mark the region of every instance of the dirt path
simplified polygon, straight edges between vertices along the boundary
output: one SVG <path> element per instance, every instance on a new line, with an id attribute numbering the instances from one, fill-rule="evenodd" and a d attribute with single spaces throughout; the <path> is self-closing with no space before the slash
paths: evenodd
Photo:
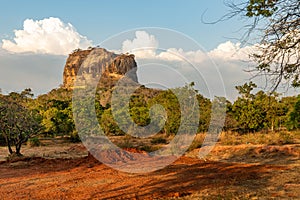
<path id="1" fill-rule="evenodd" d="M 117 171 L 110 168 L 89 157 L 71 159 L 65 158 L 48 159 L 36 157 L 26 159 L 11 163 L 3 162 L 0 165 L 0 199 L 102 199 L 165 199 L 179 197 L 183 199 L 249 199 L 259 197 L 270 199 L 275 198 L 288 198 L 297 199 L 300 195 L 300 165 L 296 157 L 295 162 L 288 164 L 266 164 L 211 161 L 205 161 L 194 158 L 182 157 L 171 165 L 161 170 L 155 172 L 144 174 L 130 174 Z"/>

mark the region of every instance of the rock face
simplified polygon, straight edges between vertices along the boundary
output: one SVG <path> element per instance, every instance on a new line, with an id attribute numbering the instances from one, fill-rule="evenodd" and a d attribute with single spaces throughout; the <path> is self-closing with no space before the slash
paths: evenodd
<path id="1" fill-rule="evenodd" d="M 70 54 L 67 60 L 64 68 L 63 79 L 63 87 L 69 89 L 73 89 L 76 76 L 82 80 L 88 82 L 93 79 L 98 80 L 101 87 L 112 88 L 118 80 L 124 76 L 127 72 L 128 75 L 133 81 L 138 82 L 136 73 L 137 65 L 134 58 L 134 55 L 130 54 L 117 54 L 110 52 L 105 49 L 101 48 L 94 48 L 87 50 L 77 50 Z"/>

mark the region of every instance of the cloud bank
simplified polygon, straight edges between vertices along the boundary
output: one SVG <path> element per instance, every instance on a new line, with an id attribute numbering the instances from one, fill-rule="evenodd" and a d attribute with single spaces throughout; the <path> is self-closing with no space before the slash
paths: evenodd
<path id="1" fill-rule="evenodd" d="M 139 81 L 143 84 L 150 82 L 162 83 L 166 86 L 178 86 L 184 84 L 184 77 L 195 82 L 196 84 L 196 88 L 203 94 L 208 97 L 212 97 L 213 94 L 222 96 L 222 88 L 225 88 L 227 96 L 230 100 L 234 100 L 238 94 L 235 88 L 236 85 L 240 85 L 249 80 L 251 75 L 243 71 L 250 64 L 249 54 L 255 50 L 255 46 L 248 46 L 242 47 L 240 43 L 235 43 L 228 41 L 220 44 L 213 50 L 206 52 L 202 50 L 186 51 L 180 48 L 174 48 L 160 49 L 158 39 L 154 36 L 145 31 L 137 31 L 134 39 L 123 42 L 122 50 L 123 54 L 127 52 L 135 54 L 139 67 L 138 73 Z M 223 78 L 224 85 L 220 84 L 220 75 L 222 80 Z M 200 77 L 196 75 L 200 73 Z M 182 77 L 178 76 L 179 73 Z"/>
<path id="2" fill-rule="evenodd" d="M 80 35 L 72 25 L 73 24 L 63 22 L 58 18 L 50 17 L 42 20 L 38 20 L 26 19 L 23 24 L 23 29 L 14 31 L 15 35 L 13 41 L 9 40 L 2 40 L 2 48 L 11 52 L 16 53 L 30 52 L 42 54 L 62 55 L 66 55 L 70 53 L 75 49 L 80 48 L 84 49 L 90 46 L 92 46 L 92 42 L 84 36 Z"/>
<path id="3" fill-rule="evenodd" d="M 238 43 L 233 43 L 229 41 L 221 44 L 213 50 L 206 52 L 199 49 L 187 51 L 181 48 L 174 48 L 160 49 L 160 44 L 156 36 L 144 31 L 135 31 L 134 38 L 121 40 L 121 49 L 115 52 L 134 53 L 139 66 L 138 74 L 140 82 L 158 82 L 162 80 L 166 85 L 175 87 L 184 84 L 184 76 L 193 81 L 198 82 L 199 91 L 209 97 L 207 85 L 211 86 L 211 90 L 217 90 L 221 89 L 217 83 L 219 73 L 222 76 L 227 95 L 230 100 L 234 100 L 238 96 L 234 86 L 239 85 L 250 78 L 249 74 L 242 71 L 245 67 L 245 61 L 249 60 L 248 55 L 254 49 L 253 46 L 243 47 Z M 13 40 L 2 40 L 2 50 L 0 47 L 0 54 L 1 80 L 0 87 L 5 91 L 20 91 L 26 87 L 30 87 L 38 93 L 48 92 L 51 88 L 56 87 L 61 83 L 62 72 L 66 56 L 76 48 L 87 49 L 93 43 L 84 36 L 80 35 L 70 23 L 64 23 L 61 19 L 51 17 L 41 20 L 36 20 L 28 19 L 24 21 L 24 25 L 22 30 L 15 30 L 15 35 Z M 201 77 L 196 76 L 193 70 L 186 66 L 187 61 L 193 65 L 197 71 L 201 73 Z M 148 67 L 143 67 L 143 64 L 152 63 L 158 63 L 157 66 Z M 20 54 L 18 53 L 32 52 L 28 54 Z M 18 82 L 11 80 L 19 80 Z"/>
<path id="4" fill-rule="evenodd" d="M 204 61 L 209 57 L 214 60 L 219 59 L 227 61 L 249 61 L 249 54 L 255 50 L 255 46 L 251 46 L 241 47 L 241 43 L 233 43 L 229 41 L 219 44 L 218 47 L 208 52 L 203 52 L 202 50 L 190 51 L 185 51 L 181 48 L 177 49 L 176 48 L 160 49 L 159 46 L 159 42 L 154 35 L 151 35 L 145 31 L 136 31 L 134 39 L 124 41 L 122 45 L 122 52 L 125 53 L 129 52 L 134 54 L 139 59 L 159 59 L 169 61 L 182 61 L 183 58 L 188 60 L 194 63 L 200 63 Z"/>

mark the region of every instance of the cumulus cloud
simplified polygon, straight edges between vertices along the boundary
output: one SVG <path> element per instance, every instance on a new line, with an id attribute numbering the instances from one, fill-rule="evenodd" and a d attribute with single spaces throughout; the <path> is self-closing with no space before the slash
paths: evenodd
<path id="1" fill-rule="evenodd" d="M 194 81 L 198 87 L 199 91 L 209 97 L 209 90 L 222 97 L 222 88 L 218 83 L 219 71 L 224 81 L 224 86 L 227 92 L 227 96 L 231 101 L 238 95 L 233 86 L 243 83 L 250 76 L 242 70 L 245 63 L 240 62 L 248 59 L 248 55 L 254 48 L 251 46 L 242 47 L 240 43 L 233 43 L 229 41 L 221 44 L 213 50 L 206 52 L 199 50 L 188 51 L 180 48 L 168 48 L 164 50 L 160 49 L 159 42 L 157 38 L 145 31 L 136 31 L 134 39 L 126 40 L 122 43 L 122 48 L 116 52 L 130 53 L 134 53 L 139 65 L 138 72 L 139 80 L 142 84 L 150 82 L 157 82 L 161 81 L 170 87 L 182 85 L 186 77 L 189 82 Z M 0 47 L 0 65 L 2 69 L 2 77 L 0 77 L 0 84 L 3 89 L 10 88 L 14 90 L 20 90 L 26 87 L 31 87 L 38 93 L 46 92 L 55 87 L 61 83 L 61 76 L 65 57 L 56 55 L 65 55 L 77 48 L 86 48 L 92 45 L 90 41 L 85 37 L 79 34 L 71 24 L 66 24 L 57 18 L 49 18 L 38 21 L 30 20 L 25 20 L 23 30 L 15 30 L 15 36 L 14 40 L 3 40 L 2 50 Z M 48 55 L 22 54 L 8 54 L 6 50 L 13 52 L 30 52 L 47 54 Z M 21 81 L 16 82 L 10 82 L 17 79 Z M 189 65 L 192 63 L 194 68 Z M 152 63 L 158 63 L 153 66 Z"/>
<path id="2" fill-rule="evenodd" d="M 164 60 L 173 61 L 188 61 L 194 63 L 198 63 L 203 62 L 206 57 L 207 57 L 204 52 L 200 50 L 194 51 L 185 51 L 182 49 L 170 48 L 163 52 L 162 52 L 157 55 L 157 57 Z"/>
<path id="3" fill-rule="evenodd" d="M 241 43 L 234 43 L 230 41 L 225 42 L 220 44 L 214 49 L 208 52 L 204 52 L 201 50 L 190 51 L 186 51 L 180 48 L 178 49 L 176 48 L 160 49 L 159 42 L 154 35 L 150 35 L 147 31 L 136 31 L 134 40 L 125 40 L 122 45 L 122 49 L 121 52 L 125 53 L 129 52 L 135 54 L 137 59 L 158 59 L 166 61 L 181 61 L 186 62 L 186 60 L 192 63 L 201 63 L 205 61 L 209 58 L 213 60 L 232 61 L 249 61 L 249 54 L 255 50 L 255 46 L 241 46 Z"/>
<path id="4" fill-rule="evenodd" d="M 14 53 L 30 52 L 46 54 L 61 55 L 66 55 L 72 52 L 72 50 L 79 48 L 86 48 L 92 46 L 92 42 L 85 37 L 79 34 L 73 26 L 69 23 L 65 23 L 58 18 L 49 17 L 42 20 L 38 20 L 26 19 L 23 24 L 23 30 L 15 30 L 15 36 L 13 41 L 9 40 L 2 40 L 2 48 Z"/>
<path id="5" fill-rule="evenodd" d="M 246 64 L 245 61 L 250 61 L 249 54 L 255 51 L 255 46 L 242 46 L 241 43 L 235 43 L 228 41 L 220 44 L 213 50 L 205 52 L 199 48 L 198 50 L 187 51 L 181 48 L 168 48 L 164 49 L 159 46 L 158 36 L 152 35 L 145 31 L 136 31 L 134 39 L 123 41 L 122 53 L 134 53 L 138 62 L 140 67 L 138 71 L 139 81 L 144 84 L 150 83 L 154 82 L 169 86 L 177 86 L 182 85 L 182 81 L 194 81 L 198 90 L 203 94 L 208 97 L 212 95 L 223 96 L 224 88 L 227 92 L 227 98 L 234 100 L 237 95 L 235 88 L 235 86 L 243 83 L 249 79 L 250 75 L 242 70 L 251 63 Z M 185 78 L 179 78 L 178 75 L 179 75 Z"/>
<path id="6" fill-rule="evenodd" d="M 121 52 L 126 53 L 131 53 L 135 54 L 136 58 L 141 59 L 158 59 L 168 61 L 183 61 L 187 59 L 190 61 L 194 62 L 198 62 L 202 61 L 205 56 L 205 54 L 201 51 L 200 50 L 196 51 L 187 51 L 187 52 L 180 48 L 180 49 L 173 48 L 165 49 L 160 49 L 159 47 L 159 43 L 155 36 L 148 33 L 149 32 L 143 31 L 136 31 L 135 34 L 135 38 L 132 40 L 125 40 L 122 44 L 122 48 Z"/>
<path id="7" fill-rule="evenodd" d="M 135 35 L 136 37 L 132 40 L 125 40 L 122 45 L 122 50 L 125 54 L 126 52 L 133 53 L 138 57 L 141 58 L 150 58 L 155 56 L 155 52 L 158 47 L 158 42 L 154 35 L 151 35 L 145 31 L 136 31 Z"/>
<path id="8" fill-rule="evenodd" d="M 218 47 L 208 53 L 209 56 L 216 59 L 220 59 L 229 61 L 230 60 L 237 60 L 244 61 L 249 60 L 249 54 L 255 50 L 255 46 L 251 46 L 241 47 L 241 43 L 232 43 L 231 41 L 227 41 L 227 42 L 219 44 Z"/>

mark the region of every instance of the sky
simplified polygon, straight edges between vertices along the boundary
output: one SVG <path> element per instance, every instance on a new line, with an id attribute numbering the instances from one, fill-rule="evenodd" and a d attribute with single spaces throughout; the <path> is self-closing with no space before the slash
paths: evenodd
<path id="1" fill-rule="evenodd" d="M 41 1 L 33 0 L 21 1 L 11 0 L 0 2 L 2 9 L 0 13 L 0 87 L 3 93 L 14 91 L 20 92 L 25 88 L 31 88 L 36 95 L 46 93 L 62 84 L 62 78 L 63 68 L 68 55 L 73 49 L 99 45 L 114 51 L 122 53 L 128 52 L 136 54 L 139 80 L 144 84 L 162 82 L 162 86 L 170 87 L 193 81 L 198 89 L 207 97 L 220 96 L 225 96 L 230 100 L 234 100 L 238 96 L 235 86 L 240 85 L 249 80 L 250 75 L 244 71 L 250 65 L 247 61 L 249 51 L 253 50 L 253 46 L 241 45 L 239 40 L 244 32 L 240 29 L 246 24 L 237 18 L 213 24 L 203 23 L 216 21 L 229 11 L 222 0 L 204 1 L 195 0 L 185 1 L 168 0 L 160 1 L 156 0 L 148 1 L 132 0 L 128 1 L 70 0 L 61 1 L 55 0 L 47 0 Z M 195 73 L 201 74 L 195 77 Z"/>

